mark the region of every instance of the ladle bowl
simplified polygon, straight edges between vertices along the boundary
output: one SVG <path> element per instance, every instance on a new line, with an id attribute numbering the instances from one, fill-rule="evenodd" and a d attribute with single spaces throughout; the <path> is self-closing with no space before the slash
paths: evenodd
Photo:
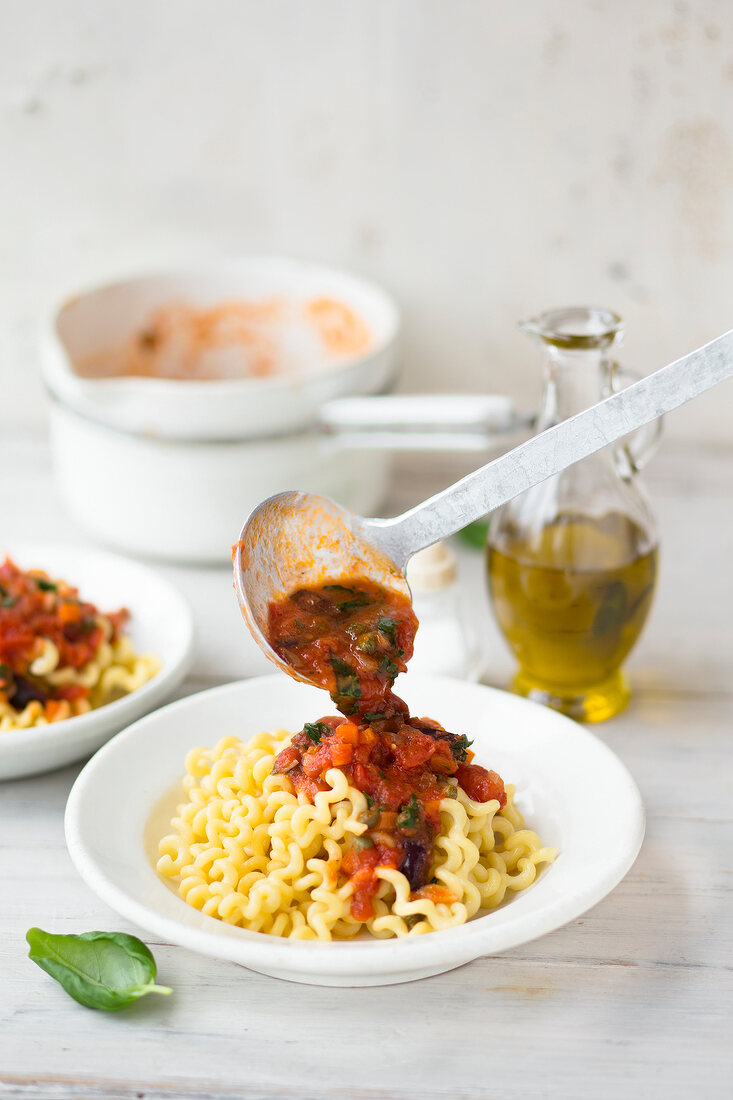
<path id="1" fill-rule="evenodd" d="M 301 588 L 312 588 L 344 578 L 368 577 L 387 589 L 411 597 L 402 569 L 368 536 L 371 525 L 386 521 L 366 520 L 324 496 L 293 491 L 275 494 L 256 507 L 243 528 L 233 553 L 235 587 L 240 605 L 252 635 L 269 658 L 289 674 L 308 683 L 274 652 L 267 638 L 268 608 L 271 603 Z"/>

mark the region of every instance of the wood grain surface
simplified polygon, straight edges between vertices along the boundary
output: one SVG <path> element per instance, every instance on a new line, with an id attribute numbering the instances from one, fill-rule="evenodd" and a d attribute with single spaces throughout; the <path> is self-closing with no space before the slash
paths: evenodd
<path id="1" fill-rule="evenodd" d="M 585 916 L 532 944 L 419 983 L 359 990 L 310 987 L 281 982 L 162 943 L 152 943 L 162 981 L 176 990 L 170 999 L 149 999 L 120 1014 L 94 1013 L 74 1003 L 26 957 L 25 931 L 34 923 L 60 933 L 98 928 L 138 931 L 97 900 L 78 877 L 65 850 L 62 822 L 66 797 L 79 767 L 0 786 L 0 1096 L 54 1100 L 161 1100 L 165 1098 L 275 1100 L 383 1100 L 556 1097 L 709 1097 L 730 1095 L 733 1066 L 733 627 L 733 513 L 733 454 L 674 449 L 658 457 L 647 478 L 660 521 L 663 571 L 653 616 L 629 666 L 635 695 L 627 712 L 595 730 L 627 764 L 641 788 L 648 814 L 647 837 L 634 869 L 612 894 Z M 185 693 L 247 672 L 247 652 L 236 637 L 227 570 L 166 569 L 194 602 L 199 626 L 199 658 Z M 3 443 L 4 492 L 7 538 L 83 539 L 54 504 L 44 446 L 21 439 Z M 512 667 L 486 611 L 480 555 L 461 553 L 463 591 L 488 656 L 488 682 L 503 683 Z M 394 504 L 396 509 L 453 474 L 414 460 L 401 468 Z M 27 506 L 32 500 L 51 501 L 42 511 Z"/>

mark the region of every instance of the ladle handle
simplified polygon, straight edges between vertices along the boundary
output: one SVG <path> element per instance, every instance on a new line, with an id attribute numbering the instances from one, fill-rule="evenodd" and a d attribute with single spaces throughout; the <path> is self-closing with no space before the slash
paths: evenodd
<path id="1" fill-rule="evenodd" d="M 733 374 L 733 334 L 732 330 L 576 415 L 550 428 L 496 459 L 402 515 L 390 520 L 366 520 L 363 529 L 367 539 L 370 532 L 382 548 L 403 571 L 412 554 L 456 532 L 469 523 L 486 515 L 521 493 L 692 399 Z"/>

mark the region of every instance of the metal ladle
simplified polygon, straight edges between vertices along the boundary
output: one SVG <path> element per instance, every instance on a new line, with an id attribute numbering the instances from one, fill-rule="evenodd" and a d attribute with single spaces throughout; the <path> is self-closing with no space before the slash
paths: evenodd
<path id="1" fill-rule="evenodd" d="M 451 535 L 469 523 L 484 516 L 521 493 L 672 410 L 733 374 L 733 330 L 574 416 L 542 432 L 401 515 L 391 519 L 363 518 L 324 497 L 298 492 L 278 493 L 255 508 L 243 528 L 233 554 L 236 594 L 251 633 L 267 657 L 291 675 L 304 680 L 274 652 L 267 639 L 268 605 L 299 588 L 309 588 L 344 578 L 367 577 L 390 589 L 410 596 L 404 570 L 411 555 Z"/>

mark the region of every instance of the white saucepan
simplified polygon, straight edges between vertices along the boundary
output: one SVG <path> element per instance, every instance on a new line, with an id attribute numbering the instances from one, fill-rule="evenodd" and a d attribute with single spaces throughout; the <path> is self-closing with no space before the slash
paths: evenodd
<path id="1" fill-rule="evenodd" d="M 68 510 L 93 537 L 118 549 L 174 561 L 207 562 L 227 560 L 243 516 L 269 495 L 293 487 L 329 496 L 362 515 L 378 512 L 388 485 L 391 449 L 485 449 L 495 436 L 521 426 L 509 398 L 485 396 L 379 397 L 392 386 L 398 367 L 399 314 L 393 299 L 377 286 L 348 274 L 293 259 L 251 258 L 213 263 L 187 272 L 137 277 L 78 294 L 62 305 L 42 339 L 43 376 L 52 398 L 51 425 L 52 453 L 59 492 Z M 100 378 L 82 376 L 75 367 L 87 357 L 120 344 L 145 325 L 152 311 L 173 301 L 203 308 L 234 300 L 300 302 L 324 298 L 345 304 L 369 330 L 370 344 L 360 355 L 336 361 L 304 354 L 298 370 L 236 380 L 197 381 L 131 376 Z"/>

